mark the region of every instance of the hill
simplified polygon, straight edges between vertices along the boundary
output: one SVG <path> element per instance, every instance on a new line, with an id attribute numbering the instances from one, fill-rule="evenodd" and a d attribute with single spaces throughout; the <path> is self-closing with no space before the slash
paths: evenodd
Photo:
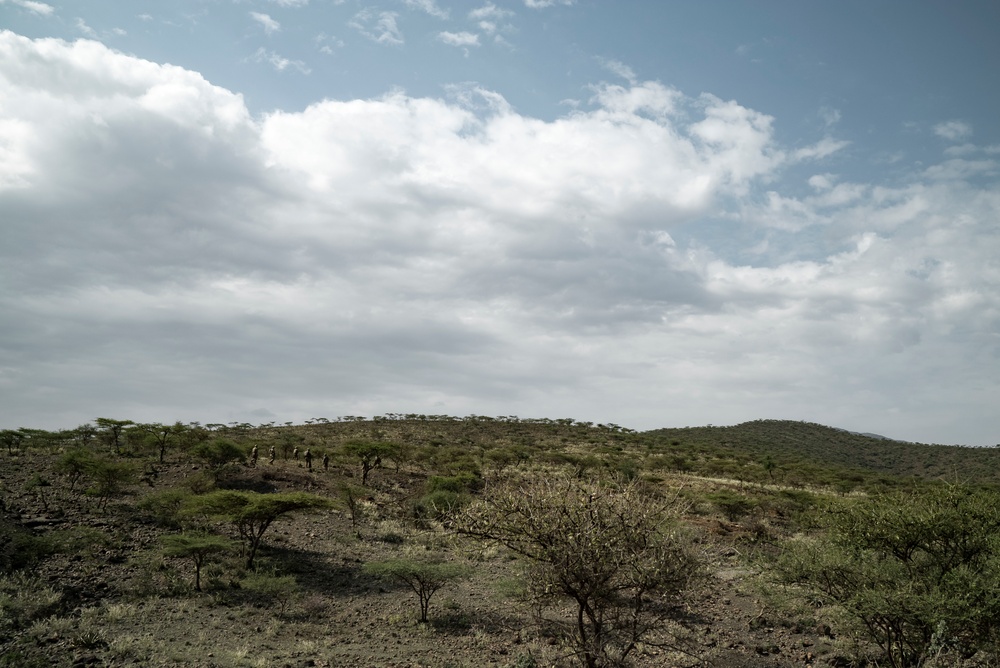
<path id="1" fill-rule="evenodd" d="M 769 457 L 791 471 L 797 468 L 830 467 L 845 471 L 871 473 L 899 477 L 917 477 L 930 480 L 939 479 L 952 481 L 1000 483 L 1000 449 L 927 444 L 898 441 L 875 435 L 855 433 L 813 423 L 783 420 L 757 420 L 729 427 L 705 427 L 661 429 L 645 432 L 648 436 L 677 445 L 686 445 L 693 450 L 737 457 L 748 455 L 758 460 Z"/>

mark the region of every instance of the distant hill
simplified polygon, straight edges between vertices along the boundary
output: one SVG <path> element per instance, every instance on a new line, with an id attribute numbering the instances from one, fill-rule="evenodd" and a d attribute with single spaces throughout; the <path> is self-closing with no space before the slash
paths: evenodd
<path id="1" fill-rule="evenodd" d="M 758 420 L 727 427 L 695 427 L 658 429 L 643 433 L 661 441 L 692 446 L 710 451 L 741 453 L 760 459 L 768 456 L 787 465 L 798 463 L 853 469 L 896 476 L 959 481 L 1000 483 L 1000 448 L 981 448 L 924 444 L 893 440 L 876 434 L 862 434 L 812 423 L 786 420 Z"/>

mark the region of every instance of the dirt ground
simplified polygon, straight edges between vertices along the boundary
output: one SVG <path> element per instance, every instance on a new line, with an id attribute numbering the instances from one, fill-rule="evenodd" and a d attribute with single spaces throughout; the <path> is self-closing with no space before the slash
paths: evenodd
<path id="1" fill-rule="evenodd" d="M 101 510 L 95 501 L 71 491 L 52 471 L 55 454 L 31 452 L 0 456 L 0 510 L 8 520 L 40 535 L 73 536 L 79 547 L 45 560 L 21 586 L 27 595 L 56 600 L 30 621 L 13 619 L 0 629 L 0 666 L 44 666 L 345 667 L 530 667 L 571 665 L 567 648 L 538 625 L 534 613 L 517 597 L 521 564 L 503 550 L 464 543 L 435 526 L 416 527 L 403 508 L 422 479 L 418 472 L 375 471 L 357 527 L 345 509 L 280 518 L 266 534 L 259 563 L 262 570 L 294 578 L 294 586 L 269 597 L 265 603 L 248 596 L 224 564 L 208 564 L 203 571 L 204 593 L 193 592 L 193 569 L 188 562 L 163 557 L 159 537 L 167 532 L 135 505 L 145 494 L 176 485 L 199 471 L 186 461 L 157 465 L 155 478 Z M 844 665 L 842 640 L 830 637 L 829 629 L 808 618 L 773 612 L 746 556 L 757 548 L 745 540 L 741 527 L 716 516 L 692 517 L 691 530 L 707 568 L 704 582 L 690 598 L 685 654 L 647 645 L 633 657 L 636 667 L 711 665 L 719 668 Z M 363 564 L 411 552 L 445 547 L 472 565 L 473 576 L 445 587 L 432 598 L 429 624 L 418 624 L 416 598 L 411 591 L 363 573 Z M 310 472 L 296 462 L 282 461 L 242 470 L 236 484 L 261 491 L 303 490 L 336 497 L 337 484 L 357 472 L 344 469 Z M 38 472 L 54 482 L 43 498 L 28 489 L 28 481 Z"/>

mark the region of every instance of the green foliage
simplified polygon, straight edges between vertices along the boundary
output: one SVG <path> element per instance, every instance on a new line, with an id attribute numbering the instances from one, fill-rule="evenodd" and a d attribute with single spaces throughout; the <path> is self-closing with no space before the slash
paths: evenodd
<path id="1" fill-rule="evenodd" d="M 256 555 L 264 534 L 274 521 L 284 515 L 294 512 L 320 509 L 331 507 L 331 502 L 323 497 L 300 492 L 265 494 L 227 490 L 219 490 L 208 494 L 185 499 L 182 512 L 193 515 L 202 515 L 227 521 L 233 524 L 244 543 L 247 569 L 252 569 Z"/>
<path id="2" fill-rule="evenodd" d="M 421 496 L 414 504 L 413 509 L 414 516 L 419 520 L 426 519 L 444 520 L 452 516 L 472 500 L 469 494 L 443 490 L 437 490 Z"/>
<path id="3" fill-rule="evenodd" d="M 735 521 L 750 514 L 756 508 L 757 504 L 754 500 L 745 495 L 741 494 L 730 489 L 723 488 L 713 492 L 706 494 L 706 498 L 711 502 L 731 521 Z"/>
<path id="4" fill-rule="evenodd" d="M 94 528 L 77 526 L 68 529 L 51 531 L 44 537 L 53 553 L 69 554 L 81 556 L 87 553 L 96 554 L 99 549 L 110 544 L 110 539 L 108 535 Z"/>
<path id="5" fill-rule="evenodd" d="M 55 471 L 68 477 L 70 481 L 70 490 L 73 491 L 80 479 L 84 477 L 95 467 L 97 459 L 93 452 L 87 448 L 78 446 L 67 451 L 63 454 L 55 465 Z"/>
<path id="6" fill-rule="evenodd" d="M 120 420 L 99 417 L 95 419 L 98 436 L 117 454 L 119 454 L 123 440 L 123 435 L 126 428 L 135 424 L 132 420 Z"/>
<path id="7" fill-rule="evenodd" d="M 420 611 L 419 620 L 422 624 L 427 622 L 430 600 L 434 594 L 450 582 L 468 576 L 472 569 L 467 565 L 446 561 L 440 556 L 415 559 L 398 559 L 369 563 L 364 566 L 364 571 L 371 575 L 396 580 L 408 586 L 418 597 Z"/>
<path id="8" fill-rule="evenodd" d="M 18 430 L 4 429 L 6 430 L 0 430 L 0 442 L 7 450 L 8 455 L 12 455 L 15 449 L 19 449 L 25 439 L 25 434 Z"/>
<path id="9" fill-rule="evenodd" d="M 25 489 L 34 495 L 42 504 L 45 511 L 48 512 L 48 489 L 52 486 L 48 479 L 40 474 L 36 473 L 25 483 Z"/>
<path id="10" fill-rule="evenodd" d="M 195 567 L 195 591 L 201 591 L 201 567 L 214 556 L 232 550 L 233 546 L 232 542 L 224 537 L 205 534 L 184 533 L 164 536 L 160 538 L 164 546 L 163 556 L 187 559 L 191 560 Z"/>
<path id="11" fill-rule="evenodd" d="M 777 569 L 784 581 L 801 584 L 827 600 L 841 606 L 866 636 L 880 647 L 888 664 L 898 668 L 922 665 L 932 652 L 947 647 L 966 657 L 991 643 L 1000 627 L 1000 594 L 995 586 L 1000 579 L 1000 494 L 959 486 L 940 485 L 917 492 L 894 492 L 877 498 L 843 503 L 826 515 L 827 536 L 816 541 L 791 543 Z"/>
<path id="12" fill-rule="evenodd" d="M 170 425 L 166 425 L 159 423 L 148 423 L 138 425 L 138 429 L 145 433 L 147 440 L 157 448 L 159 462 L 164 464 L 167 449 L 172 443 L 180 441 L 188 428 L 180 422 Z"/>
<path id="13" fill-rule="evenodd" d="M 441 491 L 451 492 L 461 494 L 478 491 L 482 485 L 482 481 L 480 477 L 470 472 L 465 472 L 452 476 L 440 476 L 432 475 L 428 478 L 426 486 L 426 492 L 431 493 Z"/>
<path id="14" fill-rule="evenodd" d="M 229 467 L 233 465 L 245 463 L 245 453 L 243 448 L 228 439 L 218 438 L 199 443 L 191 449 L 191 454 L 197 458 L 203 461 L 215 479 L 221 478 Z"/>
<path id="15" fill-rule="evenodd" d="M 110 499 L 122 495 L 137 479 L 135 467 L 132 463 L 114 459 L 100 457 L 93 459 L 86 471 L 92 483 L 85 492 L 89 495 L 98 498 L 98 507 L 105 511 Z"/>
<path id="16" fill-rule="evenodd" d="M 280 576 L 272 573 L 254 572 L 245 575 L 240 581 L 240 588 L 253 604 L 260 606 L 275 606 L 279 614 L 284 614 L 301 593 L 301 587 L 292 575 Z"/>
<path id="17" fill-rule="evenodd" d="M 480 477 L 471 472 L 463 472 L 452 476 L 430 476 L 426 484 L 426 493 L 416 501 L 413 508 L 414 514 L 418 519 L 431 518 L 440 520 L 452 516 L 472 500 L 471 493 L 481 488 L 482 482 Z"/>
<path id="18" fill-rule="evenodd" d="M 22 527 L 6 517 L 0 516 L 0 573 L 8 573 L 27 568 L 45 559 L 54 552 L 54 548 L 50 540 L 43 536 L 36 536 L 29 530 Z"/>
<path id="19" fill-rule="evenodd" d="M 338 487 L 338 494 L 340 498 L 349 511 L 353 528 L 357 527 L 362 515 L 361 501 L 367 494 L 367 490 L 361 487 L 346 482 L 342 482 Z"/>
<path id="20" fill-rule="evenodd" d="M 184 518 L 182 512 L 183 506 L 192 495 L 191 490 L 180 488 L 171 488 L 152 493 L 143 498 L 137 505 L 140 509 L 148 512 L 154 521 L 161 526 L 176 528 L 180 527 Z"/>

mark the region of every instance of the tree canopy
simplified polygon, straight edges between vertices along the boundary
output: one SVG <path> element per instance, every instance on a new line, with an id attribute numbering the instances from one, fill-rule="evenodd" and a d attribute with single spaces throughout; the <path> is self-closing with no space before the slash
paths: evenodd
<path id="1" fill-rule="evenodd" d="M 236 528 L 245 548 L 244 552 L 247 567 L 252 569 L 256 555 L 264 534 L 276 519 L 293 512 L 315 510 L 331 507 L 331 501 L 326 498 L 302 492 L 263 494 L 252 492 L 228 490 L 220 490 L 204 495 L 191 497 L 185 501 L 185 513 L 198 514 L 230 522 Z"/>

